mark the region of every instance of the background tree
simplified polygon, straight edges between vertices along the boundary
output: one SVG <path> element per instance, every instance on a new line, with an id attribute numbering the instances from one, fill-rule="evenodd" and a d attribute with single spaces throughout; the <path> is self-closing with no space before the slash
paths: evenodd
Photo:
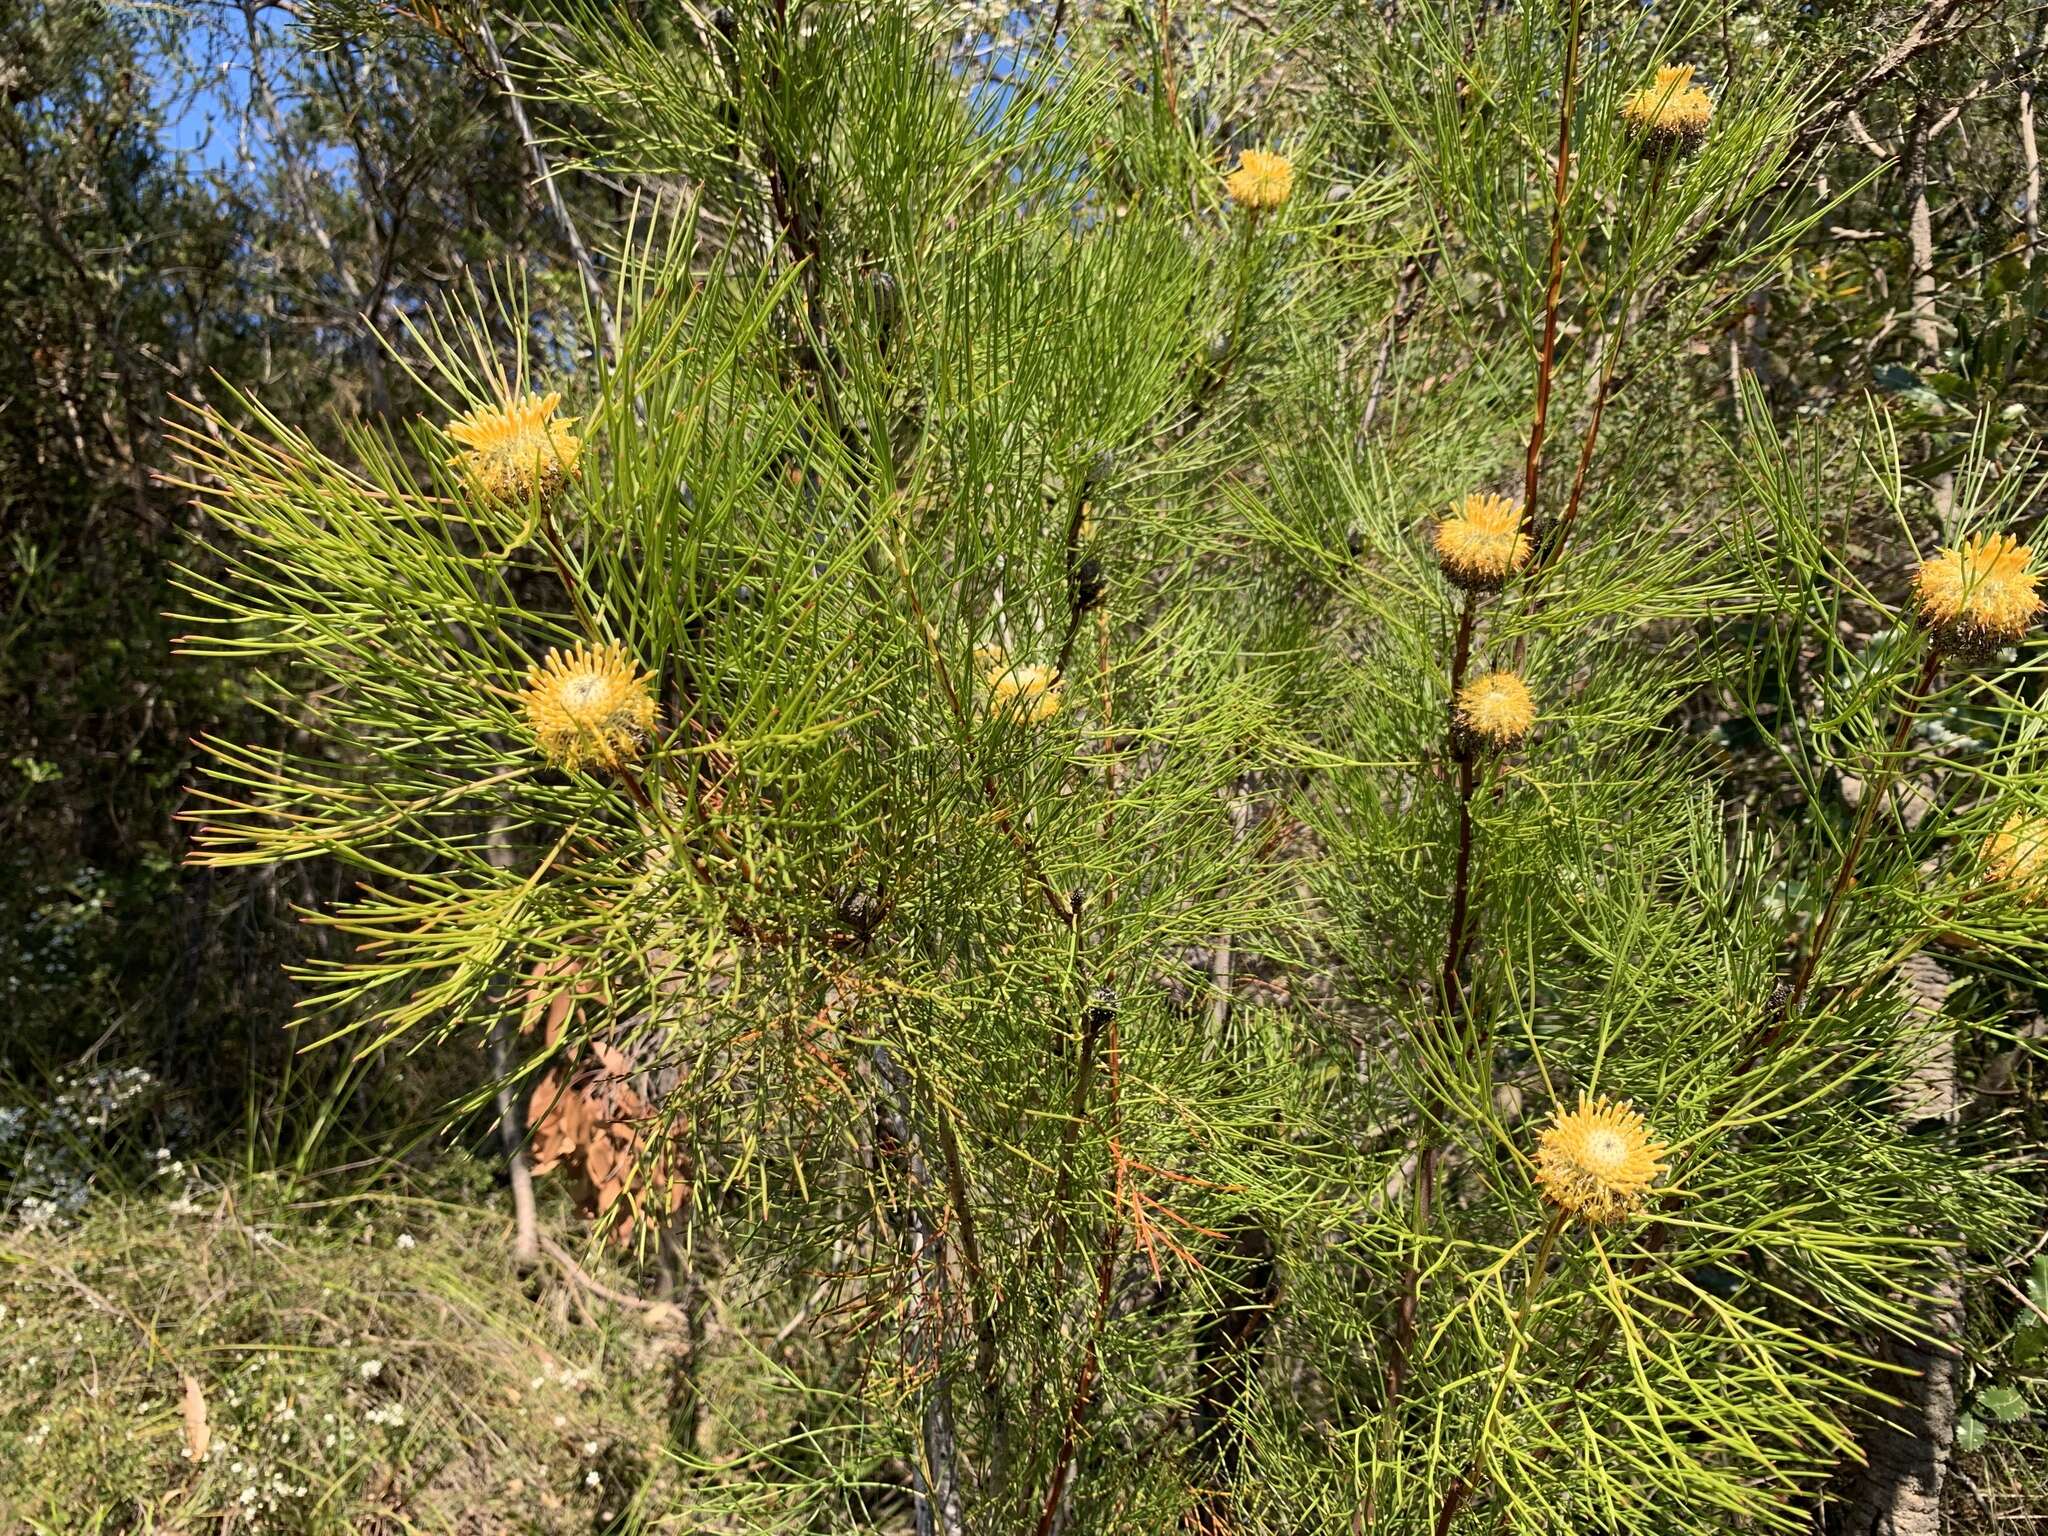
<path id="1" fill-rule="evenodd" d="M 531 276 L 535 326 L 582 304 L 573 267 L 552 278 L 562 227 L 541 199 L 498 81 L 442 39 L 417 27 L 373 42 L 317 48 L 277 9 L 228 7 L 163 16 L 60 3 L 17 10 L 7 18 L 10 73 L 0 131 L 0 194 L 7 198 L 5 506 L 11 616 L 5 651 L 9 794 L 6 948 L 18 1015 L 3 1050 L 10 1073 L 47 1072 L 84 1054 L 145 1061 L 230 1125 L 292 1078 L 283 1022 L 296 997 L 279 966 L 302 945 L 288 908 L 331 898 L 336 872 L 322 864 L 226 890 L 207 872 L 180 869 L 187 834 L 175 821 L 197 738 L 216 731 L 288 739 L 249 714 L 218 669 L 172 656 L 178 564 L 210 565 L 213 532 L 157 478 L 168 464 L 158 425 L 176 401 L 214 402 L 224 382 L 246 384 L 332 441 L 331 415 L 413 409 L 416 391 L 395 354 L 402 314 L 419 312 L 475 264 L 517 255 Z"/>

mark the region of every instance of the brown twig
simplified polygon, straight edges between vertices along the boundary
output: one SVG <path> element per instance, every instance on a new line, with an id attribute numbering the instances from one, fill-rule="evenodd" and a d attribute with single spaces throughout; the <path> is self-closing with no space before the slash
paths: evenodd
<path id="1" fill-rule="evenodd" d="M 977 1339 L 976 1369 L 986 1391 L 992 1391 L 999 1385 L 997 1344 L 992 1307 L 979 1245 L 976 1220 L 966 1184 L 964 1163 L 949 1107 L 932 1092 L 933 1116 L 937 1130 L 949 1199 L 953 1209 L 973 1307 Z"/>
<path id="2" fill-rule="evenodd" d="M 1558 322 L 1564 266 L 1563 247 L 1570 172 L 1571 123 L 1576 104 L 1582 6 L 1574 0 L 1570 9 L 1560 107 L 1544 328 L 1539 358 L 1535 405 L 1525 463 L 1523 517 L 1534 527 L 1550 398 L 1554 381 Z M 1447 1038 L 1466 1011 L 1462 971 L 1468 946 L 1472 848 L 1471 802 L 1476 784 L 1476 764 L 1470 751 L 1460 749 L 1454 738 L 1451 746 L 1459 765 L 1459 828 L 1451 911 L 1440 980 L 1440 1004 Z M 1419 1317 L 1421 1274 L 1419 1250 L 1406 1267 L 1387 1375 L 1383 1443 L 1389 1450 L 1397 1432 L 1397 1415 Z M 1438 1107 L 1432 1100 L 1423 1105 L 1415 1189 L 1415 1234 L 1418 1244 L 1430 1221 L 1440 1148 L 1431 1125 Z M 1475 598 L 1467 592 L 1455 642 L 1452 672 L 1452 709 L 1468 667 L 1475 606 Z M 1445 1531 L 1454 1508 L 1448 1501 L 1437 1531 Z M 1367 1503 L 1376 1506 L 1377 1479 Z M 1478 1040 L 1468 1041 L 1468 1054 L 1478 1049 Z"/>
<path id="3" fill-rule="evenodd" d="M 1439 1004 L 1447 1035 L 1464 1012 L 1462 970 L 1468 944 L 1473 833 L 1471 806 L 1477 782 L 1476 760 L 1453 741 L 1452 749 L 1458 764 L 1458 835 L 1451 908 L 1439 978 Z M 1383 1414 L 1383 1449 L 1391 1449 L 1419 1317 L 1422 1272 L 1419 1251 L 1404 1265 L 1401 1292 L 1385 1375 Z M 1433 1096 L 1423 1104 L 1416 1165 L 1413 1234 L 1418 1244 L 1432 1219 L 1434 1183 L 1441 1150 L 1432 1127 L 1440 1108 Z M 1454 645 L 1452 668 L 1452 710 L 1468 670 L 1478 600 L 1469 590 L 1465 593 Z M 1368 1491 L 1362 1527 L 1375 1523 L 1377 1482 Z"/>
<path id="4" fill-rule="evenodd" d="M 1826 105 L 1803 125 L 1791 141 L 1787 159 L 1796 160 L 1815 147 L 1865 99 L 1904 69 L 1916 56 L 1951 40 L 1950 23 L 1964 7 L 1964 0 L 1930 0 L 1908 30 L 1854 82 L 1827 93 Z M 1955 32 L 1968 24 L 1968 17 L 1956 23 Z"/>
<path id="5" fill-rule="evenodd" d="M 1082 1015 L 1077 1071 L 1065 1122 L 1062 1129 L 1051 1215 L 1045 1243 L 1057 1265 L 1066 1237 L 1066 1207 L 1071 1198 L 1074 1169 L 1080 1131 L 1086 1117 L 1104 1031 L 1113 1018 L 1113 1008 L 1092 1000 Z"/>
<path id="6" fill-rule="evenodd" d="M 1574 0 L 1570 10 L 1563 85 L 1561 92 L 1544 327 L 1539 360 L 1534 416 L 1525 460 L 1524 517 L 1534 522 L 1549 404 L 1552 389 L 1564 263 L 1563 249 L 1566 211 L 1569 188 L 1571 125 L 1577 94 L 1577 67 L 1581 34 L 1581 6 Z"/>
<path id="7" fill-rule="evenodd" d="M 598 1281 L 555 1239 L 544 1234 L 538 1237 L 538 1249 L 552 1259 L 573 1284 L 614 1305 L 630 1311 L 664 1315 L 664 1308 L 674 1310 L 669 1304 L 632 1295 Z"/>
<path id="8" fill-rule="evenodd" d="M 1270 1321 L 1280 1285 L 1273 1243 L 1257 1219 L 1247 1218 L 1232 1224 L 1228 1232 L 1230 1256 L 1244 1267 L 1239 1300 L 1233 1305 L 1218 1304 L 1196 1327 L 1194 1355 L 1198 1386 L 1195 1402 L 1196 1445 L 1208 1447 L 1215 1474 L 1212 1487 L 1202 1490 L 1190 1523 L 1197 1536 L 1230 1536 L 1232 1499 L 1242 1459 L 1243 1435 L 1235 1415 L 1257 1369 L 1257 1346 Z"/>
<path id="9" fill-rule="evenodd" d="M 1567 502 L 1554 528 L 1544 537 L 1538 559 L 1524 586 L 1527 615 L 1532 616 L 1541 608 L 1541 583 L 1560 560 L 1581 507 L 1607 403 L 1621 356 L 1627 343 L 1637 290 L 1632 276 L 1623 286 L 1614 325 L 1603 340 L 1600 370 Z M 1645 208 L 1655 209 L 1670 167 L 1668 157 L 1657 161 Z M 1518 671 L 1526 660 L 1528 634 L 1526 630 L 1515 640 L 1514 665 Z"/>

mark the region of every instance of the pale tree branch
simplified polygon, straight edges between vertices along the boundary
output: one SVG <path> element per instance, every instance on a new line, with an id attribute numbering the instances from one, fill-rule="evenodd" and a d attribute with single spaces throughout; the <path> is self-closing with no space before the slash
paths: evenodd
<path id="1" fill-rule="evenodd" d="M 516 130 L 538 182 L 561 229 L 597 317 L 607 350 L 616 356 L 620 337 L 596 265 L 560 192 L 542 146 L 532 128 L 521 97 L 507 69 L 486 12 L 478 17 L 479 36 L 490 68 L 507 103 Z"/>

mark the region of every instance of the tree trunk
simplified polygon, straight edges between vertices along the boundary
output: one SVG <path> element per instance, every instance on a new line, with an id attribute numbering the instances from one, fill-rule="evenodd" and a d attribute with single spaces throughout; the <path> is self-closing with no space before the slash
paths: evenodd
<path id="1" fill-rule="evenodd" d="M 1947 1249 L 1928 1289 L 1932 1300 L 1926 1320 L 1928 1342 L 1896 1336 L 1884 1342 L 1882 1359 L 1909 1375 L 1887 1378 L 1884 1389 L 1904 1399 L 1897 1408 L 1888 1408 L 1863 1436 L 1867 1466 L 1858 1478 L 1844 1536 L 1940 1536 L 1942 1495 L 1955 1427 L 1957 1359 L 1954 1346 L 1963 1328 L 1960 1254 Z M 1901 965 L 1900 980 L 1909 995 L 1916 1058 L 1913 1073 L 1900 1085 L 1897 1108 L 1903 1133 L 1945 1135 L 1954 1124 L 1957 1108 L 1954 1037 L 1940 1016 L 1951 984 L 1948 975 L 1932 958 L 1918 954 Z"/>

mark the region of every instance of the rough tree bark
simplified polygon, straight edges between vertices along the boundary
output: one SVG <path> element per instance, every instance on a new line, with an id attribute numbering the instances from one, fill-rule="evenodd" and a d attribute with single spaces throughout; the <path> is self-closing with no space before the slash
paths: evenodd
<path id="1" fill-rule="evenodd" d="M 1963 1320 L 1960 1256 L 1950 1250 L 1931 1287 L 1926 1341 L 1896 1337 L 1885 1342 L 1882 1358 L 1905 1374 L 1887 1388 L 1904 1401 L 1883 1414 L 1863 1436 L 1867 1465 L 1857 1482 L 1845 1529 L 1846 1536 L 1940 1536 L 1942 1499 L 1956 1420 L 1957 1357 L 1953 1343 L 1960 1338 Z M 1912 1074 L 1900 1086 L 1897 1110 L 1903 1132 L 1916 1135 L 1946 1135 L 1956 1122 L 1957 1106 L 1954 1036 L 1941 1017 L 1952 981 L 1933 958 L 1918 954 L 1901 965 L 1900 983 L 1908 995 L 1917 1056 Z"/>

